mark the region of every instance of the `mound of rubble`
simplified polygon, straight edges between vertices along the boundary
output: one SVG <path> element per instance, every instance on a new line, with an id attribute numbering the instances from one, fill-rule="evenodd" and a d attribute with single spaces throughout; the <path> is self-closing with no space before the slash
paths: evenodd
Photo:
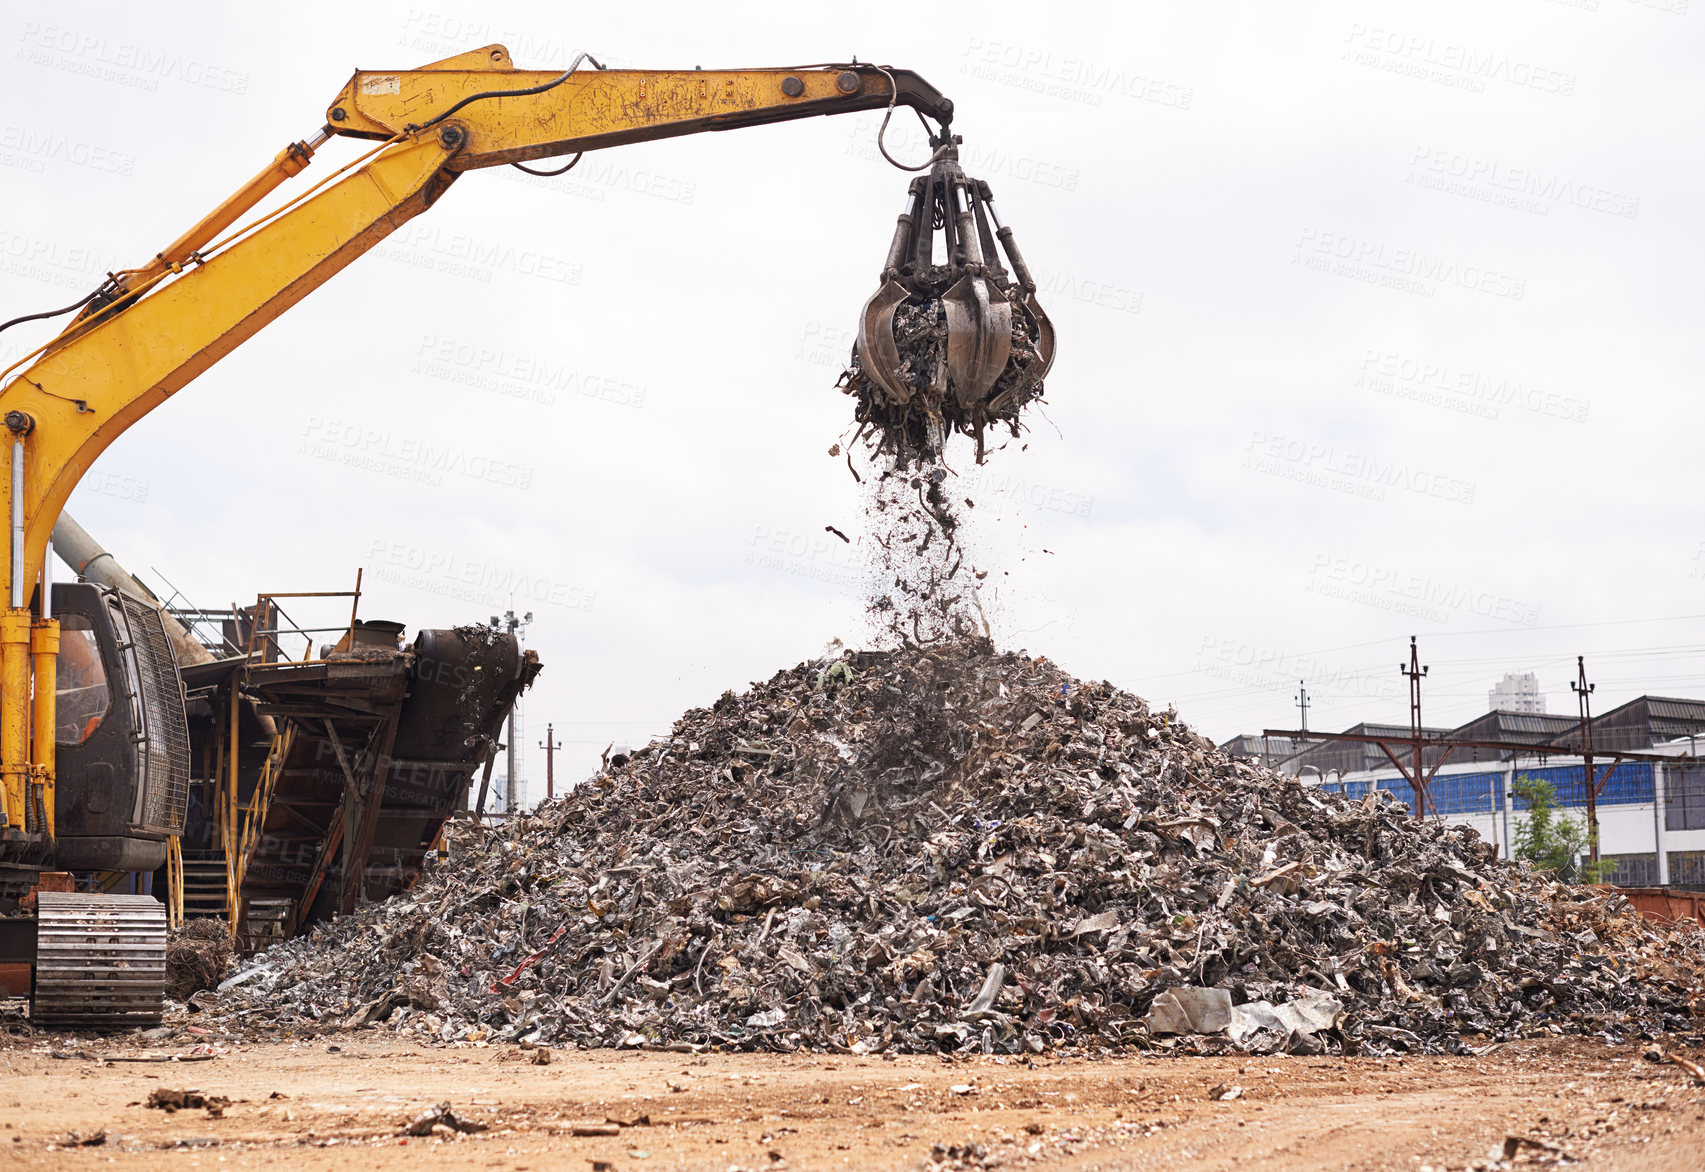
<path id="1" fill-rule="evenodd" d="M 807 662 L 680 718 L 670 735 L 608 765 L 565 797 L 507 828 L 456 846 L 408 893 L 322 927 L 248 962 L 206 1006 L 210 1016 L 257 1029 L 377 1027 L 414 1037 L 591 1045 L 1023 1053 L 1141 1045 L 1192 1051 L 1452 1052 L 1502 1039 L 1562 1033 L 1644 1037 L 1699 1029 L 1701 938 L 1652 928 L 1622 902 L 1502 863 L 1472 831 L 1421 822 L 1378 794 L 1352 803 L 1226 756 L 1175 718 L 1106 683 L 1080 683 L 1047 661 L 964 642 Z"/>

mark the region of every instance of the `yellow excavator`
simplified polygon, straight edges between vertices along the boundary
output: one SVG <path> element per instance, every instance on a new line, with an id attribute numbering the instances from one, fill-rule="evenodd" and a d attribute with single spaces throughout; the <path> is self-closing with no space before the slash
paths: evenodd
<path id="1" fill-rule="evenodd" d="M 78 479 L 126 429 L 407 221 L 432 207 L 465 171 L 507 165 L 549 176 L 527 164 L 642 141 L 826 115 L 907 106 L 934 123 L 931 166 L 953 166 L 952 103 L 913 72 L 860 63 L 733 70 L 614 70 L 582 54 L 565 70 L 518 70 L 504 47 L 495 44 L 414 69 L 357 72 L 336 96 L 319 131 L 284 148 L 262 171 L 145 264 L 116 273 L 74 305 L 5 322 L 1 327 L 74 314 L 60 334 L 0 374 L 0 412 L 11 444 L 6 491 L 12 539 L 0 546 L 10 598 L 0 614 L 0 962 L 33 966 L 32 1018 L 41 1024 L 105 1027 L 157 1023 L 161 1012 L 165 943 L 164 909 L 151 897 L 40 891 L 40 873 L 89 867 L 149 871 L 163 864 L 169 838 L 182 829 L 189 771 L 182 696 L 171 644 L 153 607 L 132 604 L 121 592 L 72 595 L 51 583 L 50 535 Z M 56 769 L 56 742 L 103 718 L 123 727 L 128 759 L 72 775 Z M 317 150 L 335 135 L 372 141 L 373 148 L 273 210 L 242 222 L 262 201 L 309 166 Z M 982 362 L 1003 341 L 1010 319 L 990 317 L 988 289 L 954 307 Z M 1002 271 L 992 297 L 998 311 L 1011 284 Z M 965 276 L 983 282 L 983 256 L 973 255 Z M 1035 294 L 1026 271 L 1013 303 Z M 76 610 L 57 615 L 55 597 L 76 599 Z M 944 205 L 958 188 L 941 186 Z"/>

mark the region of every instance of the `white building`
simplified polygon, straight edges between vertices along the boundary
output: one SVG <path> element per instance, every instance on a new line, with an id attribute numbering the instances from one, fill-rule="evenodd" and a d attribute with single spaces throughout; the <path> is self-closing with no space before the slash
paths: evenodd
<path id="1" fill-rule="evenodd" d="M 1489 693 L 1489 708 L 1493 711 L 1501 711 L 1542 714 L 1547 712 L 1545 697 L 1540 692 L 1536 673 L 1508 673 Z"/>

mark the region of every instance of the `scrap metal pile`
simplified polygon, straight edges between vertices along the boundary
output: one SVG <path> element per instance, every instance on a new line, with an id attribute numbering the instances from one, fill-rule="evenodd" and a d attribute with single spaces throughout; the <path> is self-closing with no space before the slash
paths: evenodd
<path id="1" fill-rule="evenodd" d="M 1012 229 L 999 223 L 988 183 L 967 177 L 958 165 L 957 138 L 931 138 L 937 152 L 930 172 L 913 180 L 881 277 L 882 285 L 865 305 L 851 362 L 839 385 L 854 398 L 858 434 L 900 467 L 938 460 L 947 439 L 955 432 L 975 437 L 978 463 L 983 459 L 986 427 L 1001 423 L 1017 437 L 1021 409 L 1039 397 L 1055 352 L 1055 330 L 1036 298 L 1037 286 L 1015 242 Z M 1010 276 L 1000 262 L 997 241 L 1012 268 Z"/>
<path id="2" fill-rule="evenodd" d="M 1473 831 L 1420 821 L 1379 793 L 1353 802 L 1226 756 L 1175 718 L 1106 683 L 1080 683 L 1051 663 L 972 642 L 841 655 L 800 665 L 680 718 L 670 736 L 609 760 L 599 773 L 537 814 L 454 850 L 411 891 L 263 953 L 199 1003 L 211 1017 L 252 1030 L 374 1027 L 425 1040 L 528 1041 L 543 1044 L 1023 1053 L 1136 1045 L 1202 1051 L 1454 1052 L 1495 1040 L 1560 1033 L 1639 1037 L 1699 1031 L 1702 938 L 1653 928 L 1618 899 L 1560 885 L 1497 859 Z"/>

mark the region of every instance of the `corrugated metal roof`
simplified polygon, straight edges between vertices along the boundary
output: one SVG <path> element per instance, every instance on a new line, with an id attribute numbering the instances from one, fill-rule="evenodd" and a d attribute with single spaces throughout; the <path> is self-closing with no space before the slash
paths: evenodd
<path id="1" fill-rule="evenodd" d="M 1408 737 L 1411 733 L 1411 725 L 1382 724 L 1362 722 L 1345 729 L 1345 734 L 1385 737 Z M 1423 726 L 1422 733 L 1443 735 L 1450 730 L 1444 728 Z"/>
<path id="2" fill-rule="evenodd" d="M 1642 697 L 1646 702 L 1648 711 L 1653 721 L 1666 720 L 1679 720 L 1694 724 L 1705 725 L 1705 701 L 1660 697 Z"/>
<path id="3" fill-rule="evenodd" d="M 1543 714 L 1500 711 L 1492 714 L 1497 717 L 1497 726 L 1506 739 L 1534 739 L 1537 743 L 1579 724 L 1576 718 L 1559 714 Z"/>
<path id="4" fill-rule="evenodd" d="M 1494 710 L 1451 730 L 1446 739 L 1462 741 L 1504 741 L 1535 745 L 1551 744 L 1553 737 L 1575 725 L 1574 719 L 1563 715 L 1523 713 L 1502 710 Z M 1503 751 L 1483 748 L 1457 748 L 1450 759 L 1454 762 L 1496 761 L 1502 759 Z"/>
<path id="5" fill-rule="evenodd" d="M 1643 696 L 1594 717 L 1594 744 L 1597 749 L 1632 751 L 1647 749 L 1656 742 L 1694 734 L 1705 735 L 1705 700 Z M 1453 729 L 1426 727 L 1423 735 L 1449 740 L 1500 740 L 1555 747 L 1563 751 L 1579 751 L 1579 720 L 1573 715 L 1494 710 Z M 1323 770 L 1386 769 L 1390 762 L 1377 743 L 1329 740 L 1302 747 L 1283 764 L 1287 773 L 1311 765 Z M 1365 736 L 1400 741 L 1411 735 L 1408 724 L 1361 722 L 1346 729 L 1342 735 Z M 1502 751 L 1457 748 L 1448 760 L 1465 763 L 1496 760 Z M 1443 749 L 1426 749 L 1428 761 Z M 1274 757 L 1280 757 L 1278 738 L 1274 738 Z"/>
<path id="6" fill-rule="evenodd" d="M 1281 736 L 1266 737 L 1258 734 L 1242 734 L 1220 744 L 1222 750 L 1233 756 L 1269 757 L 1274 761 L 1282 760 L 1316 742 Z"/>

